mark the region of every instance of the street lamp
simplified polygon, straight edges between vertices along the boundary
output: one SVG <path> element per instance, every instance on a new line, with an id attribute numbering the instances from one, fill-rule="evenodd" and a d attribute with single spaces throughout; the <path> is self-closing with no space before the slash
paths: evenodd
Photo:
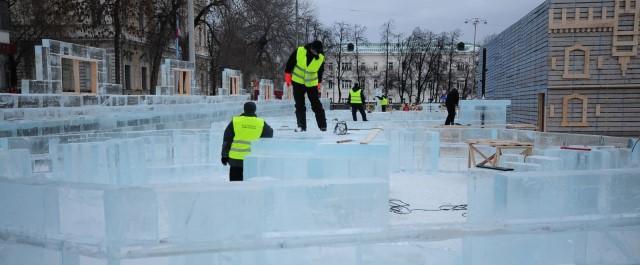
<path id="1" fill-rule="evenodd" d="M 473 82 L 474 90 L 477 96 L 477 91 L 475 91 L 476 87 L 476 76 L 477 66 L 476 62 L 477 60 L 476 48 L 476 44 L 477 28 L 479 24 L 488 24 L 488 21 L 485 19 L 475 17 L 477 18 L 472 18 L 465 20 L 465 24 L 467 24 L 471 23 L 474 27 L 474 33 L 473 50 L 473 54 L 472 58 L 473 62 L 472 62 L 474 67 L 473 74 Z"/>

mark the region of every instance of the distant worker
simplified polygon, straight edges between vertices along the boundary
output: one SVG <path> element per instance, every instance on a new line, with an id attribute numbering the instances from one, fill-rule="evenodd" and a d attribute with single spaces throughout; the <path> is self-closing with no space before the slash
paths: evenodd
<path id="1" fill-rule="evenodd" d="M 349 92 L 348 102 L 351 106 L 352 110 L 352 116 L 354 121 L 357 121 L 357 112 L 360 112 L 362 117 L 363 121 L 368 121 L 367 119 L 365 110 L 364 105 L 366 102 L 364 94 L 358 83 L 355 83 L 353 87 Z"/>
<path id="2" fill-rule="evenodd" d="M 457 90 L 458 89 L 453 89 L 447 94 L 445 103 L 448 113 L 448 115 L 446 119 L 445 125 L 455 125 L 454 120 L 455 120 L 456 112 L 456 107 L 458 106 L 459 102 L 459 94 Z"/>
<path id="3" fill-rule="evenodd" d="M 324 109 L 319 99 L 322 80 L 324 69 L 324 63 L 325 59 L 323 51 L 323 43 L 317 40 L 313 42 L 297 48 L 290 57 L 286 65 L 285 72 L 285 82 L 288 87 L 293 86 L 293 92 L 295 103 L 295 110 L 297 121 L 297 127 L 296 131 L 306 131 L 307 127 L 306 120 L 305 94 L 307 94 L 319 128 L 322 131 L 326 131 L 327 125 Z"/>
<path id="4" fill-rule="evenodd" d="M 225 130 L 222 147 L 221 157 L 221 161 L 224 166 L 230 165 L 229 178 L 230 181 L 243 181 L 243 162 L 245 157 L 251 153 L 251 142 L 263 138 L 273 138 L 273 129 L 262 119 L 257 117 L 256 112 L 256 104 L 253 102 L 248 102 L 244 104 L 244 114 L 234 117 Z"/>
<path id="5" fill-rule="evenodd" d="M 379 103 L 381 107 L 382 112 L 386 112 L 387 108 L 387 107 L 389 104 L 389 103 L 388 99 L 386 95 L 382 95 L 384 96 L 379 96 L 375 97 L 379 100 Z"/>

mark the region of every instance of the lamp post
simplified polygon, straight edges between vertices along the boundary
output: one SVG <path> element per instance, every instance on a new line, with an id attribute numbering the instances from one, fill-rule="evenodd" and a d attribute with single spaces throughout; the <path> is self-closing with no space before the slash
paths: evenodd
<path id="1" fill-rule="evenodd" d="M 473 49 L 472 62 L 474 67 L 473 70 L 473 89 L 476 94 L 477 96 L 477 91 L 475 91 L 477 89 L 476 82 L 477 61 L 476 44 L 477 28 L 479 24 L 488 24 L 488 21 L 485 19 L 475 17 L 477 18 L 472 18 L 465 20 L 465 24 L 467 24 L 471 23 L 474 27 L 474 34 Z"/>

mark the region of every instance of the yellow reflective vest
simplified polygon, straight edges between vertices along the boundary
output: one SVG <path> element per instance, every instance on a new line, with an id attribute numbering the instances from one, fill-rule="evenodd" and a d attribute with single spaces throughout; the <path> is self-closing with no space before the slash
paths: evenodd
<path id="1" fill-rule="evenodd" d="M 263 119 L 255 117 L 238 116 L 234 117 L 232 121 L 234 130 L 234 138 L 230 150 L 229 154 L 229 158 L 239 160 L 244 160 L 245 156 L 249 155 L 251 151 L 251 142 L 259 139 L 262 134 L 265 123 Z"/>
<path id="2" fill-rule="evenodd" d="M 318 58 L 314 58 L 308 66 L 307 63 L 307 49 L 304 47 L 298 47 L 296 57 L 296 65 L 294 68 L 292 75 L 292 81 L 299 84 L 303 84 L 307 87 L 317 87 L 319 82 L 318 77 L 318 72 L 324 61 L 325 57 L 321 54 L 318 55 Z"/>
<path id="3" fill-rule="evenodd" d="M 350 102 L 348 103 L 355 104 L 362 104 L 362 96 L 361 98 L 362 93 L 362 89 L 360 89 L 356 91 L 350 90 Z"/>
<path id="4" fill-rule="evenodd" d="M 388 106 L 389 103 L 387 98 L 382 98 L 380 101 L 380 105 L 383 106 Z"/>

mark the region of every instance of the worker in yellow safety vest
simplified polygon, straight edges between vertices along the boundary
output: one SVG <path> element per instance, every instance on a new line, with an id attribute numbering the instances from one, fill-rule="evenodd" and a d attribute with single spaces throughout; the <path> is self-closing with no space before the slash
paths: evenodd
<path id="1" fill-rule="evenodd" d="M 387 96 L 385 95 L 381 96 L 379 96 L 375 97 L 378 98 L 379 102 L 379 103 L 381 107 L 382 112 L 386 112 L 387 108 L 389 104 L 389 101 Z"/>
<path id="2" fill-rule="evenodd" d="M 225 130 L 222 147 L 221 157 L 221 161 L 224 166 L 229 165 L 230 167 L 229 177 L 230 181 L 243 181 L 243 162 L 245 157 L 251 153 L 251 142 L 263 138 L 273 138 L 273 129 L 262 119 L 257 117 L 256 112 L 256 104 L 253 102 L 248 102 L 244 104 L 244 114 L 234 117 Z"/>
<path id="3" fill-rule="evenodd" d="M 357 121 L 357 112 L 359 111 L 361 114 L 363 121 L 367 121 L 366 113 L 364 107 L 365 102 L 366 104 L 366 100 L 363 91 L 360 87 L 358 83 L 356 83 L 353 88 L 349 91 L 349 94 L 348 101 L 352 108 L 352 117 L 354 121 Z"/>
<path id="4" fill-rule="evenodd" d="M 306 120 L 305 94 L 307 94 L 319 128 L 322 131 L 326 131 L 327 125 L 325 112 L 320 100 L 321 85 L 323 76 L 325 57 L 323 51 L 323 44 L 319 41 L 315 41 L 304 46 L 298 47 L 289 58 L 285 68 L 285 82 L 288 87 L 293 86 L 293 94 L 295 102 L 295 110 L 297 122 L 297 127 L 296 131 L 306 131 L 307 127 Z"/>

